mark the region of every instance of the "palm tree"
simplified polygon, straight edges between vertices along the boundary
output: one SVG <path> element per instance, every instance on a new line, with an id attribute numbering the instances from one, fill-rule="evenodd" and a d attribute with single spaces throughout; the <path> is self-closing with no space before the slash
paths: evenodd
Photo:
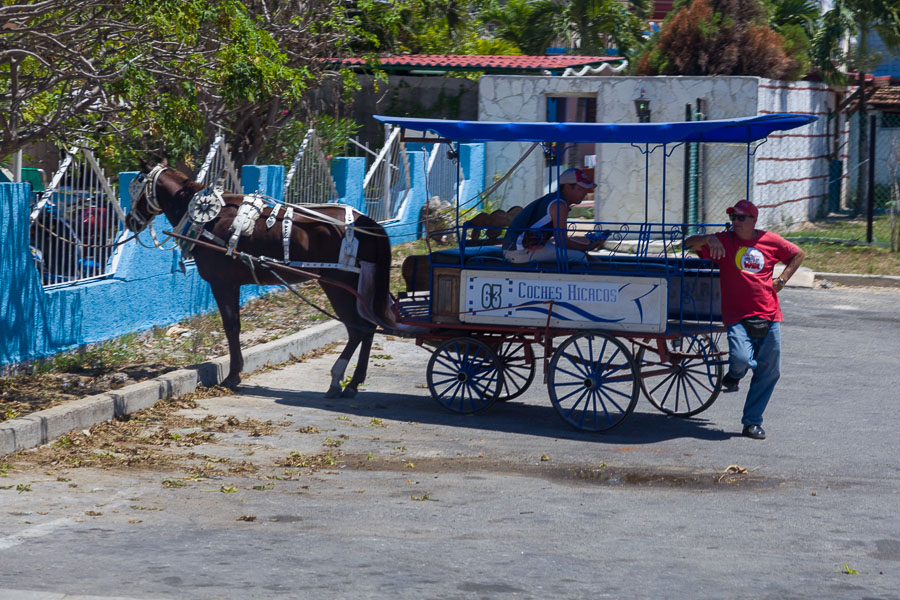
<path id="1" fill-rule="evenodd" d="M 844 78 L 839 70 L 846 58 L 848 67 L 857 70 L 859 99 L 858 104 L 859 141 L 858 150 L 859 162 L 857 168 L 857 204 L 866 196 L 865 168 L 868 161 L 868 124 L 864 89 L 866 72 L 872 68 L 874 59 L 868 48 L 869 36 L 873 33 L 878 35 L 890 51 L 897 52 L 900 48 L 900 4 L 895 0 L 835 0 L 834 7 L 823 15 L 821 26 L 813 40 L 813 61 L 829 82 L 842 82 Z M 841 50 L 841 42 L 847 35 L 856 37 L 856 44 L 847 57 L 843 56 Z"/>
<path id="2" fill-rule="evenodd" d="M 605 54 L 607 47 L 615 46 L 624 56 L 635 49 L 645 28 L 645 20 L 651 5 L 650 0 L 639 0 L 628 2 L 613 0 L 511 0 L 502 6 L 495 6 L 481 15 L 483 21 L 496 23 L 495 35 L 516 44 L 528 54 L 543 54 L 546 49 L 556 43 L 561 43 L 575 50 L 575 54 L 586 55 Z"/>

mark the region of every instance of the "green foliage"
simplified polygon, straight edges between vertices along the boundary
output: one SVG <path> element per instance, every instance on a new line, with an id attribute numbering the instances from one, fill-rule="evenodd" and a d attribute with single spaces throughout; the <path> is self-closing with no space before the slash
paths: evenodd
<path id="1" fill-rule="evenodd" d="M 630 55 L 638 46 L 646 26 L 645 19 L 648 14 L 650 3 L 643 0 L 636 2 L 619 2 L 615 0 L 573 0 L 563 3 L 552 0 L 538 0 L 532 3 L 525 0 L 513 0 L 505 4 L 491 2 L 480 15 L 481 20 L 496 25 L 494 36 L 514 44 L 527 54 L 543 55 L 548 47 L 563 45 L 579 55 L 605 55 L 608 47 L 616 47 L 622 55 Z"/>
<path id="2" fill-rule="evenodd" d="M 790 41 L 772 29 L 766 21 L 766 10 L 760 0 L 745 0 L 737 3 L 724 0 L 695 0 L 684 4 L 670 15 L 659 34 L 654 37 L 650 45 L 643 48 L 635 70 L 639 75 L 749 75 L 780 79 L 798 78 L 803 75 L 803 56 L 795 57 L 792 52 L 802 54 L 803 40 L 794 38 L 799 31 L 792 28 Z"/>
<path id="3" fill-rule="evenodd" d="M 348 139 L 357 133 L 361 126 L 350 118 L 336 118 L 327 114 L 320 114 L 315 116 L 315 120 L 308 122 L 297 120 L 290 120 L 281 127 L 275 133 L 267 142 L 260 156 L 262 163 L 288 165 L 292 162 L 302 143 L 310 126 L 314 127 L 319 140 L 323 154 L 328 158 L 346 155 Z"/>
<path id="4" fill-rule="evenodd" d="M 46 140 L 68 145 L 73 141 L 86 141 L 97 149 L 106 168 L 133 168 L 137 159 L 150 153 L 188 162 L 220 128 L 230 136 L 238 163 L 252 161 L 282 122 L 285 108 L 292 112 L 302 111 L 309 90 L 320 84 L 329 65 L 323 59 L 346 53 L 357 40 L 371 38 L 345 4 L 319 0 L 302 3 L 267 3 L 233 0 L 135 0 L 115 4 L 102 0 L 59 0 L 29 9 L 4 3 L 0 8 L 0 21 L 22 13 L 17 22 L 28 26 L 4 30 L 4 51 L 0 60 L 0 157 L 33 140 Z M 351 72 L 341 72 L 346 89 L 353 89 Z"/>
<path id="5" fill-rule="evenodd" d="M 872 69 L 877 58 L 868 52 L 867 41 L 870 33 L 877 33 L 890 51 L 900 50 L 900 7 L 895 0 L 836 0 L 832 8 L 822 16 L 812 40 L 811 58 L 814 66 L 820 70 L 828 82 L 839 84 L 846 83 L 846 79 L 841 70 L 855 70 L 866 71 Z M 848 36 L 856 36 L 858 42 L 850 55 L 841 53 L 841 42 Z"/>
<path id="6" fill-rule="evenodd" d="M 82 349 L 54 356 L 51 360 L 38 366 L 36 372 L 41 373 L 52 372 L 75 373 L 86 371 L 93 371 L 99 373 L 111 372 L 135 359 L 134 342 L 136 338 L 136 334 L 128 334 L 118 339 L 102 343 L 87 349 Z"/>

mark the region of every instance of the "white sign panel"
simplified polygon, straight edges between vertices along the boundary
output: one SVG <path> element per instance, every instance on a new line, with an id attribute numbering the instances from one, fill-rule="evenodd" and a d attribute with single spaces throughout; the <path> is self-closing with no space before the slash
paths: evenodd
<path id="1" fill-rule="evenodd" d="M 460 297 L 461 321 L 468 323 L 507 325 L 544 326 L 549 321 L 549 326 L 558 328 L 601 329 L 660 333 L 666 330 L 667 282 L 665 278 L 546 273 L 523 273 L 504 271 L 463 270 L 461 274 Z"/>

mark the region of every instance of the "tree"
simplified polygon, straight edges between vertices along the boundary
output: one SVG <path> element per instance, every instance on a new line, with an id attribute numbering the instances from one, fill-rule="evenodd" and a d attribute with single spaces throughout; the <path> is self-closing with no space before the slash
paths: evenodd
<path id="1" fill-rule="evenodd" d="M 497 20 L 501 25 L 501 34 L 518 36 L 520 48 L 530 54 L 543 54 L 546 49 L 556 43 L 561 43 L 574 50 L 575 54 L 595 56 L 606 54 L 607 48 L 615 46 L 623 56 L 630 54 L 639 44 L 646 26 L 645 20 L 649 12 L 650 2 L 646 0 L 623 2 L 616 0 L 538 0 L 533 3 L 509 3 L 504 7 L 505 15 L 497 15 Z"/>
<path id="2" fill-rule="evenodd" d="M 858 142 L 857 203 L 867 196 L 865 170 L 869 157 L 868 130 L 865 89 L 865 74 L 872 69 L 878 57 L 872 56 L 868 48 L 869 36 L 873 33 L 878 34 L 887 48 L 896 53 L 900 48 L 900 4 L 895 0 L 835 0 L 834 7 L 823 15 L 820 28 L 813 40 L 813 63 L 820 69 L 827 81 L 834 83 L 843 83 L 846 79 L 840 69 L 844 67 L 857 72 L 858 116 Z M 856 36 L 856 44 L 848 56 L 841 51 L 841 41 L 847 36 Z"/>
<path id="3" fill-rule="evenodd" d="M 798 62 L 797 73 L 803 75 L 809 72 L 811 65 L 811 42 L 818 28 L 820 13 L 818 3 L 811 0 L 765 0 L 765 4 L 768 15 L 767 21 L 770 27 L 784 39 L 784 48 L 787 54 Z"/>
<path id="4" fill-rule="evenodd" d="M 684 4 L 671 14 L 638 62 L 636 72 L 642 75 L 752 75 L 777 79 L 795 79 L 802 75 L 802 61 L 787 53 L 785 38 L 774 31 L 767 23 L 764 5 L 758 0 L 695 0 Z"/>
<path id="5" fill-rule="evenodd" d="M 118 110 L 110 94 L 109 84 L 123 78 L 129 69 L 141 68 L 143 55 L 121 56 L 122 49 L 130 43 L 136 46 L 144 45 L 150 40 L 142 34 L 141 27 L 124 22 L 110 15 L 110 3 L 98 0 L 61 0 L 52 2 L 0 6 L 1 35 L 0 40 L 0 157 L 6 156 L 33 141 L 58 138 L 60 130 L 69 128 L 82 129 L 89 114 L 96 123 L 103 123 Z"/>
<path id="6" fill-rule="evenodd" d="M 144 153 L 151 152 L 182 158 L 195 152 L 216 128 L 226 130 L 239 162 L 253 162 L 274 130 L 302 111 L 307 90 L 331 73 L 327 59 L 346 53 L 349 44 L 364 36 L 355 20 L 348 15 L 345 5 L 324 0 L 131 0 L 125 3 L 108 0 L 60 0 L 13 4 L 7 0 L 0 8 L 0 130 L 0 157 L 38 139 L 65 143 L 86 138 L 102 145 L 110 158 L 124 148 Z"/>

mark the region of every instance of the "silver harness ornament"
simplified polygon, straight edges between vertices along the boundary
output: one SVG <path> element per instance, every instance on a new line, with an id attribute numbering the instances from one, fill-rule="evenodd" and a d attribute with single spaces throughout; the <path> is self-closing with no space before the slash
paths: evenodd
<path id="1" fill-rule="evenodd" d="M 289 206 L 286 206 L 282 222 L 282 240 L 284 260 L 285 264 L 290 262 L 290 237 L 293 225 L 293 208 Z M 273 209 L 272 216 L 276 213 L 278 209 Z"/>
<path id="2" fill-rule="evenodd" d="M 232 235 L 227 244 L 226 249 L 226 256 L 232 256 L 241 236 L 251 236 L 257 220 L 261 215 L 266 203 L 263 197 L 255 194 L 245 196 L 239 208 L 236 216 L 232 223 L 231 227 Z"/>

